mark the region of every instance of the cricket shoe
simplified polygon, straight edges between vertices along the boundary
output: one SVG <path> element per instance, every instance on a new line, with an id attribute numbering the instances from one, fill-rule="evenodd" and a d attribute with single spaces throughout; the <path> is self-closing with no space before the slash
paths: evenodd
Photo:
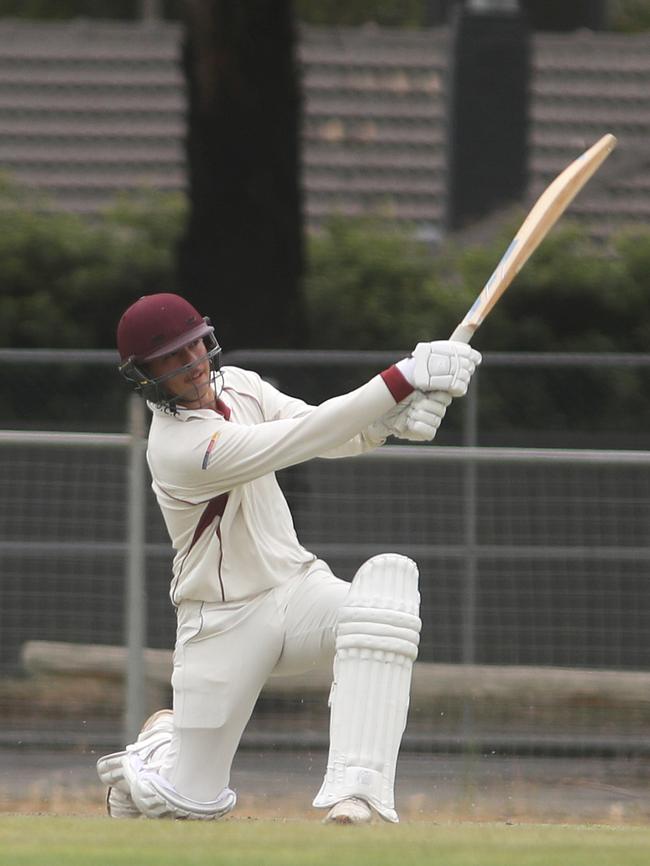
<path id="1" fill-rule="evenodd" d="M 343 825 L 348 825 L 353 824 L 357 825 L 370 823 L 372 820 L 372 811 L 367 802 L 359 798 L 351 797 L 340 801 L 333 806 L 323 820 L 323 823 L 331 823 Z"/>
<path id="2" fill-rule="evenodd" d="M 141 813 L 131 798 L 130 789 L 123 770 L 123 759 L 130 754 L 136 754 L 148 766 L 156 770 L 160 767 L 173 733 L 173 715 L 170 709 L 161 709 L 152 714 L 144 723 L 135 743 L 128 745 L 126 749 L 104 756 L 97 761 L 97 771 L 100 779 L 108 788 L 106 804 L 108 815 L 115 818 L 138 818 Z"/>

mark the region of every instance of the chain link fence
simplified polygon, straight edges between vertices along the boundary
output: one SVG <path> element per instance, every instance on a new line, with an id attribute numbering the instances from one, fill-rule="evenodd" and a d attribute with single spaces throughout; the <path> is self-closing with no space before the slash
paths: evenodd
<path id="1" fill-rule="evenodd" d="M 591 387 L 602 405 L 624 404 L 645 382 L 650 356 L 488 356 L 467 398 L 451 407 L 448 428 L 433 446 L 390 445 L 355 460 L 317 460 L 279 473 L 302 541 L 347 580 L 368 556 L 390 549 L 415 557 L 421 569 L 423 632 L 406 741 L 411 748 L 646 754 L 650 721 L 650 587 L 649 583 L 650 454 L 641 445 L 644 406 L 635 415 L 606 417 L 584 403 Z M 168 699 L 175 618 L 167 597 L 172 552 L 146 476 L 144 457 L 145 414 L 137 397 L 129 400 L 115 374 L 113 353 L 22 352 L 0 352 L 4 377 L 14 388 L 0 438 L 0 550 L 2 557 L 0 652 L 0 741 L 110 746 L 132 736 L 148 709 Z M 225 361 L 255 368 L 284 389 L 315 402 L 357 384 L 397 356 L 383 353 L 233 353 Z M 327 673 L 320 679 L 270 682 L 247 730 L 245 743 L 272 745 L 323 745 L 327 737 Z M 532 388 L 538 378 L 533 403 L 557 381 L 570 386 L 583 418 L 601 418 L 597 429 L 564 428 L 566 440 L 580 448 L 539 446 L 562 443 L 556 404 L 533 430 L 521 426 L 521 448 L 508 445 L 523 422 L 495 412 L 508 380 L 517 394 Z M 608 379 L 623 384 L 622 392 L 603 396 Z M 31 410 L 21 425 L 23 402 Z"/>

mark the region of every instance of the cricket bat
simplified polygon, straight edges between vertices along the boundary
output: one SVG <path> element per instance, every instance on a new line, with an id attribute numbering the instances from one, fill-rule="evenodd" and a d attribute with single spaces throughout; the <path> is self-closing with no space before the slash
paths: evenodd
<path id="1" fill-rule="evenodd" d="M 570 164 L 554 179 L 537 200 L 519 229 L 497 266 L 466 315 L 451 335 L 452 340 L 469 343 L 478 328 L 528 259 L 540 244 L 581 189 L 594 174 L 616 146 L 617 140 L 613 134 L 606 134 Z"/>

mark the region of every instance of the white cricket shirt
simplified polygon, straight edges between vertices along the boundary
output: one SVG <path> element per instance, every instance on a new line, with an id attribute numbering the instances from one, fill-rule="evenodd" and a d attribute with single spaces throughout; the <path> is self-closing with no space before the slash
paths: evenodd
<path id="1" fill-rule="evenodd" d="M 361 432 L 413 390 L 395 366 L 355 390 L 314 407 L 282 393 L 251 371 L 225 366 L 218 412 L 210 409 L 179 409 L 176 416 L 150 404 L 153 416 L 146 452 L 154 489 L 175 551 L 170 596 L 175 606 L 183 600 L 216 602 L 246 599 L 305 572 L 316 558 L 299 543 L 288 506 L 274 472 L 319 456 L 327 457 L 352 456 L 376 446 Z"/>

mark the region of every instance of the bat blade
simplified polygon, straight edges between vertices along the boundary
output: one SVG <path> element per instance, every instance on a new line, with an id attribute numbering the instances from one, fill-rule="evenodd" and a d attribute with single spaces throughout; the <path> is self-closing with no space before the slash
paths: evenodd
<path id="1" fill-rule="evenodd" d="M 537 248 L 582 188 L 594 174 L 616 146 L 617 140 L 612 134 L 606 134 L 562 171 L 549 185 L 534 204 L 497 266 L 468 312 L 452 334 L 451 339 L 469 343 L 478 328 L 528 259 Z"/>

